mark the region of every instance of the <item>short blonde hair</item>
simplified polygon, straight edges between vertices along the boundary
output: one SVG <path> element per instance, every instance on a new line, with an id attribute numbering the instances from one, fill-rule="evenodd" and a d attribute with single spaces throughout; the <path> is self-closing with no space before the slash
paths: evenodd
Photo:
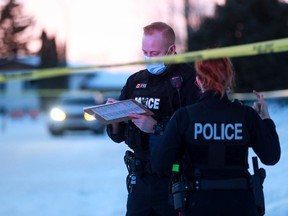
<path id="1" fill-rule="evenodd" d="M 165 23 L 161 22 L 154 22 L 149 25 L 148 25 L 143 28 L 145 36 L 146 35 L 151 35 L 155 33 L 156 32 L 160 32 L 167 41 L 169 45 L 175 44 L 176 37 L 175 34 L 174 29 L 173 31 L 172 27 Z"/>

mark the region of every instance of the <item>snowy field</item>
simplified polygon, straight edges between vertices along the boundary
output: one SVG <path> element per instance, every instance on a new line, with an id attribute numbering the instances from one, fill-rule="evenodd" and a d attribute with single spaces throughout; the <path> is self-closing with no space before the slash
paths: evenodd
<path id="1" fill-rule="evenodd" d="M 57 138 L 50 136 L 46 128 L 46 121 L 45 116 L 35 119 L 26 118 L 16 120 L 0 117 L 0 216 L 119 216 L 125 215 L 126 195 L 125 180 L 127 171 L 123 161 L 123 156 L 126 149 L 125 145 L 112 143 L 105 134 L 99 136 L 86 132 L 69 133 Z M 283 106 L 271 104 L 269 108 L 272 117 L 275 121 L 280 138 L 282 149 L 281 161 L 274 167 L 259 166 L 266 168 L 267 177 L 264 184 L 266 204 L 266 216 L 288 216 L 288 210 L 288 150 L 287 146 L 288 142 L 288 106 Z"/>

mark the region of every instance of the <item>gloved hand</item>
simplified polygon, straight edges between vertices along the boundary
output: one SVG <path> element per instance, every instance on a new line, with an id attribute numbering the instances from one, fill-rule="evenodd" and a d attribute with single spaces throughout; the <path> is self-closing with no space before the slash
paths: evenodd
<path id="1" fill-rule="evenodd" d="M 254 102 L 253 106 L 252 106 L 254 110 L 256 110 L 259 115 L 262 119 L 270 119 L 269 110 L 268 112 L 268 107 L 264 99 L 263 94 L 258 93 L 257 91 L 253 90 L 253 92 L 256 96 L 258 100 L 257 102 Z"/>

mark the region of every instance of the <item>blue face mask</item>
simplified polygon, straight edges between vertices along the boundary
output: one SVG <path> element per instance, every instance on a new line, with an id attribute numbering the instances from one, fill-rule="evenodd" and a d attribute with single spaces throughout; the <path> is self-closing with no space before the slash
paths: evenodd
<path id="1" fill-rule="evenodd" d="M 149 72 L 154 75 L 158 75 L 162 73 L 163 73 L 167 66 L 162 62 L 158 62 L 160 63 L 155 63 L 147 64 L 146 67 Z M 152 57 L 144 56 L 145 61 L 146 60 L 150 60 L 154 58 Z"/>
<path id="2" fill-rule="evenodd" d="M 163 62 L 160 62 L 156 63 L 146 64 L 146 67 L 149 72 L 154 75 L 159 75 L 163 73 L 167 67 Z M 154 58 L 155 57 L 152 57 L 144 56 L 145 61 L 146 60 L 150 60 Z M 172 45 L 168 48 L 168 49 L 165 55 L 169 55 L 168 54 L 170 51 L 170 49 Z"/>

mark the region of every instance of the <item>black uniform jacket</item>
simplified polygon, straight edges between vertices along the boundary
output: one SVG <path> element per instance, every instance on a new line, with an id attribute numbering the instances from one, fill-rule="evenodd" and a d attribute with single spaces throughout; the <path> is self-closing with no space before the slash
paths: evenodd
<path id="1" fill-rule="evenodd" d="M 274 122 L 270 119 L 262 120 L 254 109 L 238 102 L 231 102 L 226 95 L 221 99 L 220 95 L 208 90 L 201 97 L 199 102 L 193 105 L 185 107 L 177 111 L 168 124 L 161 141 L 153 150 L 151 161 L 153 170 L 160 174 L 171 169 L 173 163 L 182 156 L 188 165 L 185 170 L 187 176 L 193 178 L 196 167 L 203 178 L 220 178 L 246 176 L 248 171 L 248 149 L 250 146 L 265 165 L 273 165 L 279 161 L 280 157 L 280 145 Z"/>
<path id="2" fill-rule="evenodd" d="M 134 99 L 143 104 L 154 113 L 153 118 L 154 118 L 165 127 L 166 123 L 171 117 L 174 112 L 182 106 L 189 105 L 196 102 L 199 97 L 199 90 L 195 84 L 195 71 L 193 65 L 187 64 L 177 64 L 168 66 L 164 73 L 157 75 L 152 75 L 146 70 L 142 70 L 130 76 L 127 81 L 121 92 L 119 100 Z M 123 141 L 136 152 L 149 152 L 149 134 L 141 131 L 130 121 L 126 122 L 121 122 L 120 125 L 121 131 L 117 134 L 112 134 L 109 125 L 107 129 L 108 136 L 115 142 L 119 143 Z"/>

